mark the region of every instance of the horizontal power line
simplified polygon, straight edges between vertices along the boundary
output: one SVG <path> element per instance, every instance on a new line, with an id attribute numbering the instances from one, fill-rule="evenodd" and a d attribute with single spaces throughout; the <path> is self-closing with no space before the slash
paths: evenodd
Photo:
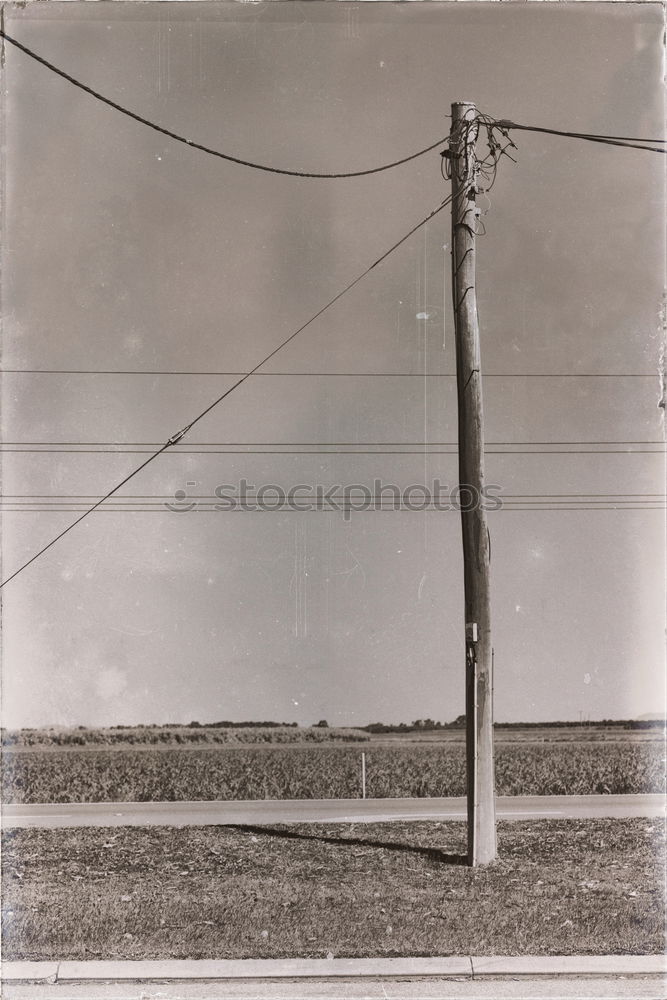
<path id="1" fill-rule="evenodd" d="M 0 374 L 76 375 L 135 376 L 217 376 L 237 377 L 247 374 L 247 372 L 157 370 L 49 369 L 17 369 L 5 368 L 0 370 Z M 396 378 L 456 378 L 456 373 L 398 372 L 256 372 L 257 377 L 315 377 Z M 484 373 L 483 378 L 560 378 L 564 379 L 577 378 L 659 378 L 658 373 L 494 373 Z"/>
<path id="2" fill-rule="evenodd" d="M 404 446 L 425 447 L 446 446 L 457 447 L 457 441 L 287 441 L 229 441 L 227 442 L 196 442 L 196 447 L 273 447 L 277 448 L 302 447 L 360 447 L 371 446 L 376 447 Z M 498 446 L 597 445 L 665 445 L 664 440 L 550 440 L 544 441 L 522 440 L 499 441 L 487 440 L 486 446 Z M 46 448 L 59 446 L 102 447 L 145 447 L 150 448 L 159 446 L 160 442 L 141 441 L 137 442 L 61 441 L 4 441 L 2 446 L 42 446 Z M 182 449 L 186 446 L 175 444 L 175 449 Z"/>
<path id="3" fill-rule="evenodd" d="M 283 500 L 296 503 L 337 501 L 354 502 L 365 500 L 382 503 L 410 502 L 423 499 L 454 502 L 459 487 L 444 487 L 435 491 L 422 484 L 394 488 L 387 485 L 377 493 L 359 483 L 347 488 L 314 488 L 307 494 L 298 486 L 298 495 L 293 495 L 294 488 L 274 485 L 234 493 L 229 490 L 222 494 L 188 493 L 182 489 L 175 492 L 186 495 L 177 498 L 174 493 L 154 494 L 121 494 L 109 499 L 108 506 L 154 506 L 167 504 L 195 502 L 199 504 L 226 505 L 236 502 L 264 502 L 272 504 Z M 505 504 L 542 503 L 660 503 L 667 499 L 666 493 L 573 493 L 513 494 L 495 491 L 486 498 L 489 502 Z M 41 506 L 83 505 L 100 497 L 90 494 L 2 494 L 0 503 L 21 506 Z"/>
<path id="4" fill-rule="evenodd" d="M 660 511 L 667 509 L 663 506 L 653 508 L 647 507 L 621 507 L 615 506 L 590 508 L 586 507 L 575 507 L 541 508 L 524 508 L 504 506 L 500 512 L 505 512 L 528 511 L 534 512 L 542 510 L 549 511 L 587 511 L 591 512 L 598 511 L 620 511 L 624 510 L 645 511 L 655 510 Z M 498 513 L 491 510 L 490 514 Z"/>
<path id="5" fill-rule="evenodd" d="M 667 497 L 666 493 L 556 493 L 534 494 L 509 494 L 504 492 L 497 495 L 503 500 L 552 500 L 561 499 L 565 501 L 588 498 L 620 501 L 626 498 L 633 500 L 639 498 L 653 500 L 659 500 Z M 52 499 L 66 501 L 89 501 L 99 498 L 92 494 L 3 494 L 3 502 L 18 502 L 22 500 L 47 501 Z M 111 504 L 127 500 L 148 500 L 158 502 L 175 500 L 173 494 L 118 494 L 115 499 L 110 501 Z M 187 499 L 219 501 L 220 498 L 213 494 L 188 494 Z M 236 499 L 257 497 L 257 491 L 249 491 L 241 496 L 234 495 Z M 409 488 L 398 488 L 401 494 L 407 493 Z M 347 494 L 338 492 L 332 496 L 339 498 Z M 451 491 L 444 488 L 438 492 L 447 494 Z M 372 494 L 373 498 L 380 498 L 384 494 Z"/>
<path id="6" fill-rule="evenodd" d="M 348 455 L 352 456 L 377 455 L 407 455 L 424 457 L 430 455 L 457 455 L 457 449 L 453 447 L 449 450 L 433 449 L 297 449 L 203 449 L 191 446 L 182 446 L 176 449 L 171 446 L 171 456 L 184 455 L 271 455 L 280 456 L 314 455 L 325 456 Z M 659 448 L 647 449 L 643 448 L 549 449 L 502 449 L 484 448 L 484 454 L 491 455 L 596 455 L 617 454 L 628 455 L 665 454 L 665 446 Z M 77 454 L 81 455 L 96 454 L 137 455 L 150 454 L 149 449 L 109 448 L 52 448 L 48 449 L 22 448 L 1 449 L 3 454 L 30 454 L 34 455 Z"/>
<path id="7" fill-rule="evenodd" d="M 97 100 L 146 127 L 177 142 L 218 158 L 240 165 L 264 172 L 301 178 L 336 179 L 360 177 L 380 173 L 407 163 L 432 151 L 447 141 L 447 135 L 418 151 L 391 162 L 370 169 L 342 172 L 313 172 L 281 168 L 252 161 L 217 150 L 180 135 L 132 111 L 100 93 L 58 67 L 0 29 L 0 36 L 35 61 Z"/>
<path id="8" fill-rule="evenodd" d="M 190 514 L 245 514 L 269 514 L 284 513 L 299 514 L 316 512 L 323 513 L 353 512 L 357 513 L 390 512 L 421 513 L 431 512 L 448 513 L 460 513 L 459 508 L 455 506 L 444 508 L 440 505 L 414 506 L 394 506 L 370 504 L 361 509 L 357 506 L 338 503 L 333 506 L 312 503 L 302 509 L 296 509 L 292 506 L 284 505 L 277 509 L 263 507 L 248 510 L 238 506 L 221 511 L 212 506 L 208 507 L 199 506 L 186 512 Z M 487 514 L 494 514 L 506 512 L 549 512 L 578 510 L 591 512 L 608 511 L 663 511 L 667 509 L 666 504 L 645 505 L 613 503 L 608 505 L 586 504 L 563 506 L 559 505 L 513 504 L 504 504 L 496 509 L 487 510 Z M 128 509 L 105 505 L 99 509 L 106 514 L 174 514 L 163 506 L 156 508 Z M 35 514 L 54 513 L 76 513 L 81 509 L 76 507 L 62 508 L 34 509 L 27 508 L 3 509 L 2 514 L 25 513 Z"/>
<path id="9" fill-rule="evenodd" d="M 574 498 L 557 502 L 546 500 L 507 501 L 496 507 L 486 508 L 492 510 L 506 507 L 550 508 L 557 509 L 575 504 L 583 508 L 599 506 L 622 507 L 630 506 L 638 508 L 661 509 L 665 507 L 664 501 L 649 499 L 614 500 L 604 499 L 587 501 Z M 352 509 L 361 503 L 384 509 L 428 509 L 459 510 L 458 505 L 442 500 L 437 503 L 422 501 L 418 499 L 396 500 L 357 497 L 350 500 L 339 498 L 331 498 L 331 503 L 342 509 Z M 78 512 L 83 504 L 60 502 L 49 504 L 13 502 L 2 507 L 4 512 L 30 511 L 34 513 L 61 512 Z M 258 505 L 265 510 L 278 510 L 293 506 L 302 509 L 313 506 L 324 510 L 331 504 L 314 498 L 302 497 L 295 503 L 263 501 Z M 231 510 L 238 506 L 259 504 L 256 498 L 233 497 L 223 503 L 219 500 L 199 501 L 195 505 L 198 509 Z M 105 505 L 105 510 L 125 510 L 168 509 L 168 501 L 140 502 L 135 501 L 130 503 L 112 503 Z"/>

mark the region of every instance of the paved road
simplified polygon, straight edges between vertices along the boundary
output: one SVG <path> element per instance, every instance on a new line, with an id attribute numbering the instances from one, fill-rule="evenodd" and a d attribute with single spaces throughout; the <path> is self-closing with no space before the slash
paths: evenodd
<path id="1" fill-rule="evenodd" d="M 408 958 L 235 960 L 10 962 L 3 965 L 5 997 L 20 1000 L 90 1000 L 94 997 L 122 1000 L 206 1000 L 397 1000 L 474 1000 L 525 1000 L 529 998 L 629 998 L 663 998 L 665 960 L 663 956 L 599 956 L 465 956 Z"/>
<path id="2" fill-rule="evenodd" d="M 188 983 L 149 983 L 5 984 L 3 991 L 3 1000 L 543 1000 L 612 1000 L 664 1000 L 666 983 L 655 977 L 610 978 L 605 977 L 565 978 L 523 978 L 513 981 L 466 981 L 410 980 L 394 981 L 378 978 L 365 978 L 362 982 L 351 980 L 341 982 L 293 981 L 281 983 L 272 982 Z"/>
<path id="3" fill-rule="evenodd" d="M 466 815 L 465 798 L 438 798 L 404 799 L 381 799 L 275 800 L 118 803 L 73 803 L 18 805 L 4 805 L 2 812 L 2 827 L 13 827 L 147 826 L 154 825 L 182 826 L 308 822 L 383 822 L 395 820 L 464 820 Z M 522 796 L 497 798 L 497 814 L 500 819 L 511 820 L 549 818 L 656 817 L 665 815 L 665 798 L 661 795 L 591 795 L 587 796 Z"/>

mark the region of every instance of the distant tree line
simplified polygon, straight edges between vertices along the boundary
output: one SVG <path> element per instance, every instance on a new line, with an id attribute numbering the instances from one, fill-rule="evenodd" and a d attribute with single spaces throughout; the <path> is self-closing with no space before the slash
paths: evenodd
<path id="1" fill-rule="evenodd" d="M 634 730 L 645 730 L 666 728 L 667 723 L 666 719 L 636 720 L 627 720 L 605 719 L 592 722 L 583 722 L 562 720 L 545 722 L 494 722 L 494 729 L 537 729 L 548 728 L 593 727 L 597 728 L 610 727 Z M 465 727 L 467 717 L 463 713 L 450 723 L 444 723 L 430 719 L 418 719 L 410 723 L 388 724 L 377 722 L 361 727 L 356 727 L 372 734 L 395 733 L 403 733 L 457 729 Z"/>
<path id="2" fill-rule="evenodd" d="M 639 720 L 631 720 L 604 719 L 593 721 L 566 721 L 532 722 L 494 723 L 495 728 L 514 729 L 584 727 L 602 728 L 606 727 L 621 728 L 633 730 L 640 729 L 664 728 L 667 724 L 665 719 Z"/>
<path id="3" fill-rule="evenodd" d="M 403 733 L 419 731 L 436 731 L 445 729 L 459 728 L 465 726 L 465 715 L 461 715 L 451 723 L 443 723 L 429 718 L 415 720 L 409 724 L 405 723 L 393 724 L 387 724 L 380 722 L 372 723 L 362 727 L 356 727 L 373 734 L 392 733 Z"/>

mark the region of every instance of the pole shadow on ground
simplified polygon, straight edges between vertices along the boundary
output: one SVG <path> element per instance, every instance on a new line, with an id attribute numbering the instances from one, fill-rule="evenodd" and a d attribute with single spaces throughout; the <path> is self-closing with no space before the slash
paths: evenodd
<path id="1" fill-rule="evenodd" d="M 468 859 L 466 854 L 448 853 L 436 848 L 401 843 L 385 842 L 356 837 L 337 837 L 321 834 L 311 834 L 289 829 L 247 824 L 225 824 L 226 828 L 261 836 L 271 836 L 294 840 L 323 842 L 342 848 L 352 846 L 376 848 L 384 850 L 422 856 L 433 863 L 451 865 L 467 865 Z"/>

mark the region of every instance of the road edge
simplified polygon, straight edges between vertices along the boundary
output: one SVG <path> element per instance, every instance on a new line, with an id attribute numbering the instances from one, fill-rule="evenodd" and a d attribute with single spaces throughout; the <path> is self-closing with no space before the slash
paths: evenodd
<path id="1" fill-rule="evenodd" d="M 115 961 L 74 961 L 46 962 L 12 961 L 2 963 L 2 981 L 6 983 L 129 982 L 165 980 L 174 981 L 277 980 L 285 979 L 392 978 L 423 978 L 481 980 L 488 978 L 600 976 L 604 977 L 663 976 L 667 973 L 667 957 L 663 955 L 581 956 L 469 956 L 353 959 L 259 959 L 213 960 Z"/>

